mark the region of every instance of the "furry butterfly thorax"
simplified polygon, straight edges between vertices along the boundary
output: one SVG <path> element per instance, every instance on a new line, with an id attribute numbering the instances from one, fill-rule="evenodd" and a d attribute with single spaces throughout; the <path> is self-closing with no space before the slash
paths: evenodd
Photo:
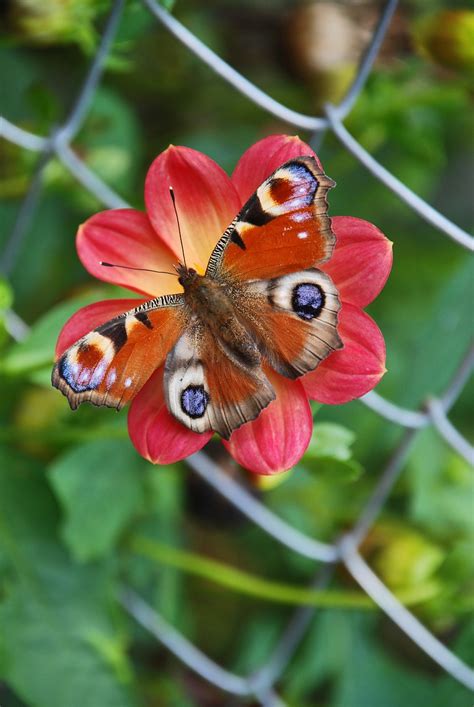
<path id="1" fill-rule="evenodd" d="M 215 246 L 203 275 L 181 263 L 175 266 L 182 292 L 152 299 L 98 327 L 84 336 L 60 356 L 53 369 L 52 383 L 66 395 L 72 408 L 86 401 L 119 409 L 136 395 L 157 368 L 164 365 L 163 386 L 166 405 L 173 416 L 191 430 L 202 433 L 212 430 L 228 440 L 233 430 L 256 417 L 276 397 L 268 375 L 271 370 L 293 380 L 315 369 L 321 361 L 342 345 L 337 329 L 337 319 L 340 303 L 337 291 L 329 276 L 317 267 L 331 257 L 335 241 L 327 211 L 326 192 L 335 184 L 322 171 L 313 157 L 299 157 L 284 164 L 263 182 L 242 208 Z"/>

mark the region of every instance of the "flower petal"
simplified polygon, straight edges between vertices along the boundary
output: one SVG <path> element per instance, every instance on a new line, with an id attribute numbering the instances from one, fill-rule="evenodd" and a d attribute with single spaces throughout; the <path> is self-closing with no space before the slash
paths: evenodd
<path id="1" fill-rule="evenodd" d="M 301 381 L 309 397 L 323 403 L 332 404 L 341 404 L 362 396 L 373 388 L 379 381 L 385 372 L 385 342 L 379 328 L 370 316 L 354 305 L 344 302 L 339 314 L 338 330 L 344 344 L 344 348 L 334 352 L 318 366 L 316 370 L 305 375 Z"/>
<path id="2" fill-rule="evenodd" d="M 112 299 L 110 300 L 100 301 L 81 308 L 70 317 L 63 327 L 59 335 L 55 352 L 57 358 L 80 338 L 94 329 L 98 326 L 131 309 L 139 305 L 146 300 L 138 299 Z"/>
<path id="3" fill-rule="evenodd" d="M 169 464 L 183 459 L 202 448 L 212 436 L 212 432 L 200 434 L 191 431 L 175 419 L 169 412 L 166 406 L 163 393 L 163 367 L 159 368 L 151 377 L 132 402 L 128 418 L 128 428 L 130 437 L 136 449 L 144 457 L 155 464 Z"/>
<path id="4" fill-rule="evenodd" d="M 141 293 L 155 296 L 182 291 L 175 276 L 161 275 L 153 273 L 100 266 L 101 261 L 134 267 L 169 271 L 174 274 L 172 267 L 176 260 L 174 255 L 155 232 L 146 214 L 132 209 L 117 209 L 98 213 L 86 221 L 79 229 L 77 236 L 77 248 L 80 259 L 84 266 L 94 277 Z"/>
<path id="5" fill-rule="evenodd" d="M 388 240 L 380 230 L 370 223 L 361 219 L 353 217 L 333 217 L 332 222 L 332 227 L 337 239 L 336 246 L 330 261 L 324 264 L 323 268 L 331 277 L 339 291 L 342 300 L 363 307 L 367 306 L 381 291 L 389 275 L 392 265 L 392 242 Z"/>
<path id="6" fill-rule="evenodd" d="M 239 194 L 242 205 L 252 195 L 264 180 L 280 166 L 287 161 L 300 156 L 314 156 L 321 168 L 319 160 L 311 148 L 296 136 L 280 135 L 271 135 L 259 141 L 250 147 L 241 157 L 232 175 L 232 181 Z"/>
<path id="7" fill-rule="evenodd" d="M 234 431 L 229 441 L 222 441 L 230 453 L 240 465 L 256 473 L 267 475 L 287 470 L 296 464 L 302 456 L 310 441 L 312 430 L 312 413 L 304 389 L 299 381 L 291 381 L 271 372 L 266 372 L 278 396 L 260 413 L 259 417 Z"/>
<path id="8" fill-rule="evenodd" d="M 203 274 L 211 253 L 217 242 L 240 208 L 240 201 L 228 175 L 210 158 L 191 148 L 171 146 L 155 159 L 148 172 L 145 185 L 145 201 L 149 217 L 155 229 L 179 260 L 183 259 L 181 251 L 177 221 L 170 195 L 169 186 L 173 187 L 178 215 L 181 228 L 187 264 Z"/>

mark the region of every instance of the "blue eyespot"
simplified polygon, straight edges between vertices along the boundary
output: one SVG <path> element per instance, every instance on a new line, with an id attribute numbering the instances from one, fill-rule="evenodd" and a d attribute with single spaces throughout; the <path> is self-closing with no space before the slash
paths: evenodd
<path id="1" fill-rule="evenodd" d="M 107 364 L 103 361 L 91 368 L 83 366 L 76 362 L 70 362 L 65 355 L 59 363 L 59 374 L 67 383 L 74 392 L 79 393 L 94 390 L 100 385 L 106 372 Z"/>
<path id="2" fill-rule="evenodd" d="M 288 168 L 296 182 L 293 198 L 301 202 L 301 204 L 310 205 L 313 201 L 319 185 L 318 181 L 311 171 L 304 164 L 293 164 Z"/>
<path id="3" fill-rule="evenodd" d="M 317 317 L 320 313 L 324 306 L 325 300 L 324 292 L 319 286 L 312 283 L 300 283 L 294 289 L 292 295 L 292 308 L 298 316 L 304 320 L 311 320 Z"/>
<path id="4" fill-rule="evenodd" d="M 188 386 L 181 394 L 181 405 L 183 412 L 193 419 L 197 419 L 203 416 L 206 410 L 209 400 L 209 395 L 202 385 L 196 385 L 192 386 Z"/>

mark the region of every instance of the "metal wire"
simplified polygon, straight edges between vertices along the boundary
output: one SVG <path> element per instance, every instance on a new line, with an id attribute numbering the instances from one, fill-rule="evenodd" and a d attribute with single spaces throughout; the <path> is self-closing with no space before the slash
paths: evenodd
<path id="1" fill-rule="evenodd" d="M 120 598 L 122 603 L 127 610 L 142 626 L 159 640 L 185 664 L 210 682 L 223 690 L 236 695 L 247 695 L 252 693 L 248 681 L 223 669 L 198 649 L 178 632 L 155 611 L 137 594 L 129 589 L 125 589 L 122 593 Z"/>
<path id="2" fill-rule="evenodd" d="M 197 474 L 229 501 L 253 522 L 282 544 L 304 556 L 317 561 L 332 562 L 337 559 L 337 553 L 334 547 L 308 537 L 279 518 L 258 501 L 243 487 L 229 476 L 221 471 L 218 465 L 213 462 L 202 452 L 198 452 L 188 458 L 187 463 Z"/>
<path id="3" fill-rule="evenodd" d="M 405 433 L 382 472 L 374 489 L 352 530 L 333 544 L 323 543 L 300 532 L 274 514 L 237 482 L 229 477 L 201 451 L 186 460 L 191 469 L 277 542 L 318 563 L 319 568 L 312 586 L 322 587 L 328 582 L 337 563 L 342 563 L 365 591 L 397 626 L 450 675 L 468 688 L 474 689 L 474 672 L 429 631 L 394 596 L 369 567 L 358 550 L 402 472 L 413 442 L 421 429 L 432 426 L 455 452 L 472 462 L 474 452 L 467 441 L 446 417 L 463 389 L 474 365 L 474 348 L 462 360 L 443 396 L 439 398 L 427 396 L 424 410 L 407 410 L 372 392 L 361 399 L 365 405 L 388 421 L 405 428 Z M 461 246 L 472 249 L 473 238 L 429 205 L 368 154 L 343 125 L 343 120 L 351 110 L 365 84 L 397 6 L 397 0 L 390 0 L 386 3 L 353 83 L 339 106 L 327 106 L 325 116 L 306 116 L 276 101 L 231 67 L 153 0 L 143 0 L 144 5 L 183 44 L 231 86 L 268 113 L 295 127 L 313 132 L 312 141 L 321 140 L 326 130 L 332 130 L 344 146 L 370 171 L 423 219 Z M 128 207 L 127 202 L 98 177 L 77 155 L 71 147 L 71 142 L 81 128 L 94 95 L 119 22 L 125 0 L 117 0 L 114 4 L 93 62 L 67 119 L 47 137 L 37 136 L 3 118 L 0 122 L 0 136 L 21 147 L 40 154 L 29 190 L 21 206 L 1 260 L 2 270 L 8 274 L 14 264 L 24 234 L 30 223 L 40 195 L 42 173 L 51 156 L 56 155 L 79 183 L 109 208 Z M 282 676 L 310 624 L 315 609 L 302 607 L 296 611 L 267 661 L 251 675 L 242 677 L 223 668 L 192 644 L 131 589 L 124 588 L 119 598 L 126 611 L 180 660 L 204 679 L 230 694 L 241 697 L 253 696 L 262 707 L 284 707 L 284 703 L 273 688 Z M 7 329 L 14 340 L 23 340 L 28 334 L 28 326 L 10 309 L 6 314 Z"/>
<path id="4" fill-rule="evenodd" d="M 43 172 L 51 157 L 52 151 L 50 145 L 40 154 L 27 192 L 18 211 L 15 222 L 4 248 L 0 262 L 0 272 L 6 275 L 10 274 L 19 252 L 23 235 L 26 231 L 29 225 L 37 204 L 40 195 L 42 182 Z"/>
<path id="5" fill-rule="evenodd" d="M 442 232 L 468 249 L 473 250 L 473 238 L 459 227 L 453 223 L 428 204 L 379 163 L 351 136 L 338 117 L 337 112 L 332 106 L 328 104 L 326 111 L 332 130 L 341 142 L 378 180 L 382 182 L 426 221 Z"/>
<path id="6" fill-rule="evenodd" d="M 22 240 L 40 193 L 43 171 L 55 153 L 77 180 L 100 200 L 112 208 L 119 208 L 127 205 L 78 158 L 70 148 L 70 143 L 80 129 L 89 109 L 102 74 L 105 62 L 110 50 L 124 5 L 125 0 L 115 0 L 98 48 L 88 72 L 71 109 L 62 126 L 52 128 L 50 136 L 46 138 L 40 138 L 18 128 L 4 118 L 0 120 L 0 135 L 26 148 L 41 152 L 28 192 L 21 206 L 13 229 L 4 251 L 0 265 L 0 270 L 8 274 L 20 248 Z"/>

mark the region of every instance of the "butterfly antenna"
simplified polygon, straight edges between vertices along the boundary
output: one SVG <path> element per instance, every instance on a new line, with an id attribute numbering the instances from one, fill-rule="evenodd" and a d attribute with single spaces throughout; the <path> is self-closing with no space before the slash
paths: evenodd
<path id="1" fill-rule="evenodd" d="M 111 263 L 103 261 L 100 261 L 100 265 L 104 267 L 112 267 L 133 270 L 140 271 L 144 271 L 151 272 L 159 274 L 167 274 L 176 277 L 176 273 L 165 271 L 160 271 L 152 269 L 135 267 L 116 264 Z"/>
<path id="2" fill-rule="evenodd" d="M 180 242 L 182 251 L 184 265 L 187 270 L 187 265 L 185 255 L 184 247 L 180 225 L 178 214 L 175 201 L 175 196 L 174 191 L 172 186 L 169 186 L 169 189 L 172 202 L 177 222 Z"/>

